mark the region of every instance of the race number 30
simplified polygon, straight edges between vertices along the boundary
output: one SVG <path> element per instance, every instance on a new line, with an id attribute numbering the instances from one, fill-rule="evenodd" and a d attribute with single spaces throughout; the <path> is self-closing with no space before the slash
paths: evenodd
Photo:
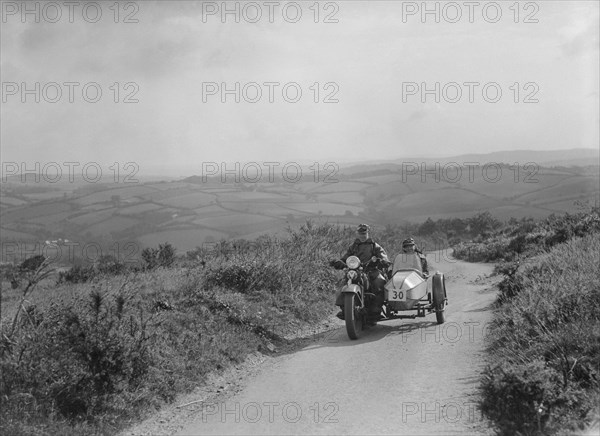
<path id="1" fill-rule="evenodd" d="M 401 291 L 396 290 L 392 291 L 392 299 L 397 300 L 402 300 L 404 297 L 404 295 L 402 291 Z"/>

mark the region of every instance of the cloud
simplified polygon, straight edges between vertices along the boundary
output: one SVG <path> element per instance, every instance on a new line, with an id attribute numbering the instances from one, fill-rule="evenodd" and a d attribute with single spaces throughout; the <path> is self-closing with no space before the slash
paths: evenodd
<path id="1" fill-rule="evenodd" d="M 599 38 L 600 28 L 600 16 L 598 12 L 598 4 L 594 2 L 594 6 L 592 5 L 575 9 L 571 15 L 569 24 L 559 29 L 559 33 L 561 36 L 561 49 L 566 56 L 571 57 L 597 53 L 600 49 L 600 42 Z"/>
<path id="2" fill-rule="evenodd" d="M 140 2 L 139 24 L 116 24 L 108 20 L 98 23 L 23 24 L 18 20 L 1 28 L 2 76 L 4 81 L 96 81 L 102 83 L 106 98 L 100 103 L 21 104 L 17 97 L 3 107 L 2 131 L 3 159 L 94 159 L 100 157 L 115 161 L 130 159 L 174 165 L 205 160 L 260 159 L 306 156 L 317 159 L 344 156 L 397 157 L 415 149 L 434 150 L 441 143 L 458 153 L 509 148 L 513 137 L 525 141 L 539 137 L 546 148 L 562 147 L 582 129 L 581 102 L 598 91 L 597 80 L 580 80 L 589 76 L 587 62 L 571 62 L 572 56 L 589 56 L 589 64 L 598 56 L 597 5 L 585 9 L 582 4 L 560 3 L 560 7 L 545 6 L 538 25 L 515 24 L 510 15 L 501 23 L 420 24 L 418 17 L 408 23 L 401 23 L 399 2 L 341 2 L 337 24 L 314 23 L 311 17 L 299 23 L 222 24 L 218 18 L 203 24 L 200 3 L 185 1 Z M 505 99 L 496 106 L 479 100 L 474 103 L 423 103 L 417 94 L 409 103 L 402 103 L 402 82 L 475 82 L 501 82 Z M 304 90 L 303 102 L 292 104 L 282 101 L 280 92 L 275 103 L 221 103 L 217 97 L 208 103 L 202 103 L 202 82 L 254 82 L 299 82 Z M 539 82 L 541 103 L 527 106 L 513 104 L 512 83 Z M 129 105 L 112 103 L 111 83 L 138 82 L 140 103 Z M 339 104 L 323 104 L 325 82 L 337 83 Z M 320 103 L 313 103 L 313 83 L 320 83 Z M 556 132 L 556 117 L 572 117 Z"/>

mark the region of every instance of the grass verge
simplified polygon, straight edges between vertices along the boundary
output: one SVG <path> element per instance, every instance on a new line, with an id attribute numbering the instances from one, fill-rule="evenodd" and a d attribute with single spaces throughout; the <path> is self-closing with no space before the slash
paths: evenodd
<path id="1" fill-rule="evenodd" d="M 598 405 L 600 401 L 600 279 L 598 272 L 600 261 L 600 232 L 591 229 L 585 236 L 572 236 L 535 256 L 523 257 L 509 268 L 504 267 L 505 278 L 500 284 L 500 293 L 494 321 L 489 331 L 489 348 L 491 365 L 485 371 L 482 383 L 483 398 L 481 409 L 493 421 L 500 435 L 549 435 L 580 431 L 598 416 Z"/>

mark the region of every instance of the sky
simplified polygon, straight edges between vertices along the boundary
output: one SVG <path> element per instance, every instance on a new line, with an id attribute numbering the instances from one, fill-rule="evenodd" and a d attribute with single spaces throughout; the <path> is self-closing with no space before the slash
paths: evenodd
<path id="1" fill-rule="evenodd" d="M 337 162 L 444 156 L 518 149 L 545 150 L 599 147 L 600 104 L 599 99 L 599 1 L 475 2 L 471 9 L 465 2 L 427 2 L 425 7 L 435 12 L 423 15 L 423 3 L 398 1 L 274 2 L 229 2 L 224 6 L 233 12 L 223 15 L 223 2 L 165 1 L 112 2 L 75 2 L 73 7 L 57 2 L 2 2 L 0 70 L 2 85 L 0 140 L 1 161 L 43 165 L 48 162 L 98 162 L 102 165 L 136 163 L 142 173 L 177 175 L 198 174 L 204 162 Z M 34 11 L 23 15 L 23 7 Z"/>

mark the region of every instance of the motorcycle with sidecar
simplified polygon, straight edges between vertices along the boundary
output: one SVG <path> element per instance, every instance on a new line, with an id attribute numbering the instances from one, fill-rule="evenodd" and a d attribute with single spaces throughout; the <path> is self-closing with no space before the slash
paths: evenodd
<path id="1" fill-rule="evenodd" d="M 368 316 L 370 306 L 375 300 L 375 295 L 369 290 L 369 281 L 365 271 L 369 268 L 376 268 L 383 269 L 377 260 L 370 261 L 363 265 L 358 257 L 354 256 L 348 257 L 343 268 L 346 282 L 336 303 L 341 306 L 347 332 L 350 339 L 358 339 L 365 327 L 370 324 L 404 318 L 424 317 L 428 314 L 435 313 L 438 324 L 442 324 L 444 320 L 444 312 L 448 301 L 446 291 L 444 274 L 438 271 L 431 275 L 424 274 L 421 265 L 421 260 L 416 253 L 402 253 L 397 255 L 391 267 L 386 271 L 380 271 L 388 280 L 384 287 L 383 304 L 381 314 L 375 319 Z M 340 264 L 337 269 L 342 269 Z M 409 314 L 405 312 L 417 312 Z"/>

